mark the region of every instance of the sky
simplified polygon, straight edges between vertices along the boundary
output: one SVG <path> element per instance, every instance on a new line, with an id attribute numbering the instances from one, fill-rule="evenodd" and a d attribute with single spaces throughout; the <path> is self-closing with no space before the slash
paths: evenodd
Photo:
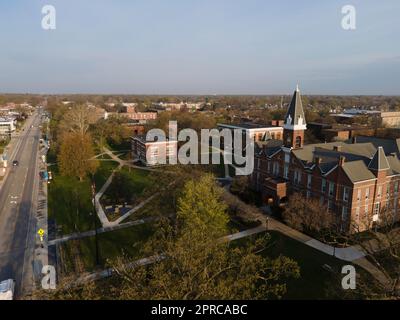
<path id="1" fill-rule="evenodd" d="M 0 93 L 88 93 L 131 94 L 290 94 L 298 83 L 304 94 L 323 94 L 400 95 L 400 0 L 392 0 L 194 0 L 0 0 Z M 56 8 L 56 30 L 42 29 L 42 7 L 49 4 Z M 342 7 L 349 4 L 356 8 L 356 30 L 342 29 Z"/>

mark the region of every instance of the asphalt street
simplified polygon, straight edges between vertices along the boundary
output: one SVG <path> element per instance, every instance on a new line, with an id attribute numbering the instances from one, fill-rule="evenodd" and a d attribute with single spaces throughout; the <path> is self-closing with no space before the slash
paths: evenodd
<path id="1" fill-rule="evenodd" d="M 40 133 L 40 116 L 36 113 L 28 119 L 25 126 L 25 130 L 20 133 L 18 142 L 14 144 L 15 148 L 11 152 L 9 163 L 10 171 L 0 190 L 0 281 L 6 279 L 10 278 L 16 280 L 16 295 L 21 294 L 27 287 L 31 286 L 33 277 L 32 273 L 32 269 L 35 241 L 35 189 L 39 178 L 37 170 L 38 152 Z M 12 166 L 12 160 L 19 160 L 19 165 L 15 167 Z"/>

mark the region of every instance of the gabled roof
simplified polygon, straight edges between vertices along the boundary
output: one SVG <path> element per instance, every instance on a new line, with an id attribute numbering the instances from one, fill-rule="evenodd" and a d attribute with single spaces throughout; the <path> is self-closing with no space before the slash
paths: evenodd
<path id="1" fill-rule="evenodd" d="M 390 169 L 390 167 L 384 151 L 383 147 L 379 146 L 377 151 L 372 159 L 369 164 L 368 167 L 370 170 L 374 170 L 378 171 L 382 170 L 386 170 Z"/>
<path id="2" fill-rule="evenodd" d="M 386 155 L 388 155 L 394 153 L 399 153 L 400 155 L 400 139 L 388 139 L 375 137 L 365 136 L 357 136 L 356 139 L 357 144 L 362 143 L 371 143 L 375 146 L 376 150 L 380 145 L 384 150 Z"/>
<path id="3" fill-rule="evenodd" d="M 344 171 L 348 177 L 353 183 L 367 180 L 374 179 L 376 178 L 374 174 L 369 170 L 365 164 L 365 162 L 361 160 L 356 161 L 346 162 L 345 162 L 342 167 Z"/>
<path id="4" fill-rule="evenodd" d="M 272 155 L 281 150 L 282 144 L 284 143 L 280 140 L 272 139 L 264 141 L 257 141 L 255 144 L 256 149 L 255 152 L 259 154 L 263 154 L 268 157 L 272 156 Z"/>
<path id="5" fill-rule="evenodd" d="M 301 95 L 298 86 L 295 91 L 288 109 L 285 118 L 285 125 L 305 125 L 306 123 L 301 99 Z M 298 120 L 303 119 L 300 121 Z"/>

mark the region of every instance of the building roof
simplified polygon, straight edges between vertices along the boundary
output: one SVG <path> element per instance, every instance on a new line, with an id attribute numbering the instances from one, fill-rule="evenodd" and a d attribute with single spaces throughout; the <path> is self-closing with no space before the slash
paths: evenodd
<path id="1" fill-rule="evenodd" d="M 375 146 L 376 150 L 379 146 L 382 146 L 384 150 L 386 155 L 393 154 L 391 153 L 396 153 L 400 155 L 400 139 L 387 139 L 375 137 L 365 136 L 358 136 L 355 138 L 357 143 L 364 143 L 366 142 L 371 143 Z"/>
<path id="2" fill-rule="evenodd" d="M 267 129 L 276 128 L 280 128 L 282 127 L 269 125 L 264 125 L 252 123 L 248 123 L 232 124 L 228 124 L 218 123 L 217 125 L 220 127 L 224 127 L 234 129 L 242 129 L 246 130 L 253 129 Z"/>
<path id="3" fill-rule="evenodd" d="M 382 170 L 386 170 L 390 169 L 390 167 L 384 151 L 383 147 L 379 146 L 374 156 L 371 160 L 368 166 L 369 169 L 372 170 L 380 171 Z"/>
<path id="4" fill-rule="evenodd" d="M 345 162 L 342 167 L 344 171 L 348 177 L 353 183 L 367 180 L 374 179 L 376 178 L 374 174 L 369 170 L 365 164 L 365 162 L 361 160 L 356 161 L 346 162 Z"/>
<path id="5" fill-rule="evenodd" d="M 297 125 L 304 125 L 306 124 L 303 107 L 301 99 L 301 95 L 298 86 L 295 91 L 288 109 L 285 118 L 285 124 L 294 126 Z"/>

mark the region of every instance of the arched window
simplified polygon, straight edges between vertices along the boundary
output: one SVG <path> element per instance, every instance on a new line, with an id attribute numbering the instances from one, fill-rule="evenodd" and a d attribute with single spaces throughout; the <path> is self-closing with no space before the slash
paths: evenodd
<path id="1" fill-rule="evenodd" d="M 297 136 L 295 142 L 295 146 L 296 148 L 300 148 L 302 145 L 302 140 L 301 136 Z"/>

